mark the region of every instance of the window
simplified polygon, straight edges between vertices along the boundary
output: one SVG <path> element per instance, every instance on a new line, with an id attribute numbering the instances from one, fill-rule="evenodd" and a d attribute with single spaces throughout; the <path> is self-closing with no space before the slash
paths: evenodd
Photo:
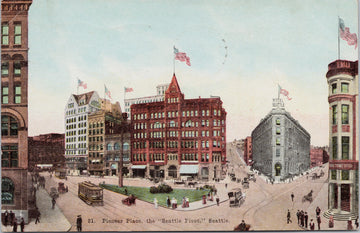
<path id="1" fill-rule="evenodd" d="M 20 85 L 16 85 L 15 88 L 15 95 L 14 99 L 16 105 L 17 104 L 21 103 L 21 87 Z"/>
<path id="2" fill-rule="evenodd" d="M 280 155 L 280 148 L 276 148 L 276 157 L 279 157 Z"/>
<path id="3" fill-rule="evenodd" d="M 114 150 L 120 150 L 120 146 L 119 143 L 115 143 L 114 146 Z"/>
<path id="4" fill-rule="evenodd" d="M 124 144 L 123 142 L 123 150 L 128 150 L 129 148 L 129 144 L 125 142 Z"/>
<path id="5" fill-rule="evenodd" d="M 332 137 L 332 159 L 336 159 L 337 157 L 337 137 Z"/>
<path id="6" fill-rule="evenodd" d="M 9 102 L 9 92 L 8 87 L 4 86 L 2 88 L 2 104 L 8 104 Z"/>
<path id="7" fill-rule="evenodd" d="M 14 44 L 16 45 L 20 45 L 21 43 L 21 24 L 16 24 L 14 27 Z"/>
<path id="8" fill-rule="evenodd" d="M 2 31 L 1 35 L 2 33 L 1 44 L 4 45 L 9 45 L 9 28 L 8 24 L 3 24 L 2 27 Z"/>
<path id="9" fill-rule="evenodd" d="M 278 126 L 276 129 L 276 134 L 279 135 L 280 135 L 281 130 L 280 129 Z"/>
<path id="10" fill-rule="evenodd" d="M 277 118 L 276 121 L 276 125 L 280 125 L 280 118 Z"/>
<path id="11" fill-rule="evenodd" d="M 1 124 L 2 136 L 16 136 L 18 133 L 18 124 L 15 118 L 12 118 L 14 117 L 4 115 L 4 116 L 1 117 Z"/>
<path id="12" fill-rule="evenodd" d="M 1 203 L 4 204 L 13 204 L 14 202 L 14 184 L 11 179 L 7 178 L 8 177 L 4 177 L 2 178 L 1 193 Z"/>
<path id="13" fill-rule="evenodd" d="M 336 180 L 337 178 L 337 174 L 336 170 L 330 170 L 331 178 L 332 180 Z"/>
<path id="14" fill-rule="evenodd" d="M 15 61 L 13 65 L 14 69 L 14 75 L 16 76 L 20 76 L 21 74 L 21 65 L 20 61 Z"/>
<path id="15" fill-rule="evenodd" d="M 7 76 L 9 73 L 9 63 L 7 62 L 3 62 L 1 65 L 1 75 L 3 76 Z"/>
<path id="16" fill-rule="evenodd" d="M 335 83 L 331 85 L 332 89 L 332 94 L 335 94 L 337 90 L 337 84 Z"/>
<path id="17" fill-rule="evenodd" d="M 332 124 L 335 125 L 337 124 L 337 116 L 336 118 L 337 114 L 337 107 L 338 106 L 334 105 L 332 107 Z"/>
<path id="18" fill-rule="evenodd" d="M 280 138 L 276 138 L 276 145 L 280 145 Z"/>
<path id="19" fill-rule="evenodd" d="M 344 160 L 348 160 L 349 158 L 349 137 L 342 137 L 342 159 Z"/>
<path id="20" fill-rule="evenodd" d="M 110 151 L 112 150 L 112 146 L 109 142 L 109 144 L 107 144 L 107 150 Z"/>
<path id="21" fill-rule="evenodd" d="M 349 124 L 349 113 L 348 115 L 349 109 L 349 105 L 342 105 L 341 108 L 342 106 L 341 110 L 342 108 L 342 124 Z"/>
<path id="22" fill-rule="evenodd" d="M 341 173 L 341 180 L 349 180 L 349 170 L 342 170 Z"/>
<path id="23" fill-rule="evenodd" d="M 341 83 L 341 92 L 344 93 L 348 93 L 349 91 L 349 84 L 347 83 Z"/>
<path id="24" fill-rule="evenodd" d="M 2 149 L 2 167 L 18 167 L 18 146 L 16 145 L 5 145 L 1 147 Z"/>

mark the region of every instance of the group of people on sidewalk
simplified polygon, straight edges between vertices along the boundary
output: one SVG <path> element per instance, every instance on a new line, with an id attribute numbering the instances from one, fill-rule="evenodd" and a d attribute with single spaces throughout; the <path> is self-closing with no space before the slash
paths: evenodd
<path id="1" fill-rule="evenodd" d="M 14 213 L 10 210 L 10 212 L 9 213 L 6 209 L 4 213 L 2 213 L 2 223 L 3 223 L 5 227 L 9 225 L 13 227 L 13 232 L 17 232 L 18 225 L 20 225 L 21 232 L 24 232 L 25 224 L 24 218 L 22 217 L 17 218 Z"/>

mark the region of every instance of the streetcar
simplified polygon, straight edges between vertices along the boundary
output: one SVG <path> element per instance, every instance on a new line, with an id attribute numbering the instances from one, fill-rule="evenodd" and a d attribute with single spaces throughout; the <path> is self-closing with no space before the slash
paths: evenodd
<path id="1" fill-rule="evenodd" d="M 89 181 L 83 181 L 85 182 L 78 183 L 78 197 L 83 200 L 83 201 L 89 205 L 94 205 L 92 206 L 99 205 L 103 206 L 103 189 L 100 187 L 94 184 Z"/>
<path id="2" fill-rule="evenodd" d="M 56 169 L 55 172 L 55 176 L 61 179 L 65 179 L 66 177 L 66 169 Z"/>

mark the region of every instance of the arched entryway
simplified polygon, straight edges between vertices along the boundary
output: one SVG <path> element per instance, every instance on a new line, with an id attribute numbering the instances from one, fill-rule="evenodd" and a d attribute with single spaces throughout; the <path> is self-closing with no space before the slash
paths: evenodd
<path id="1" fill-rule="evenodd" d="M 280 176 L 281 175 L 281 171 L 282 167 L 280 163 L 276 163 L 274 167 L 275 169 L 275 176 Z"/>
<path id="2" fill-rule="evenodd" d="M 170 167 L 169 165 L 168 172 L 168 176 L 173 178 L 177 178 L 177 169 L 175 165 L 171 165 Z"/>

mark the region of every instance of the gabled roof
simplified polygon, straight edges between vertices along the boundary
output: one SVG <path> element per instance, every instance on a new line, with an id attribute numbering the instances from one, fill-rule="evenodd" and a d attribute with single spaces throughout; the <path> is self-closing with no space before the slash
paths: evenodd
<path id="1" fill-rule="evenodd" d="M 79 101 L 85 98 L 85 104 L 89 104 L 89 102 L 91 98 L 94 93 L 94 91 L 90 91 L 92 92 L 89 92 L 78 95 L 73 94 L 74 98 L 77 103 L 78 105 L 79 103 Z"/>
<path id="2" fill-rule="evenodd" d="M 181 93 L 181 91 L 178 83 L 177 80 L 175 73 L 174 73 L 170 84 L 169 85 L 169 86 L 165 93 L 168 94 L 171 92 L 169 91 L 175 88 L 176 92 Z"/>

